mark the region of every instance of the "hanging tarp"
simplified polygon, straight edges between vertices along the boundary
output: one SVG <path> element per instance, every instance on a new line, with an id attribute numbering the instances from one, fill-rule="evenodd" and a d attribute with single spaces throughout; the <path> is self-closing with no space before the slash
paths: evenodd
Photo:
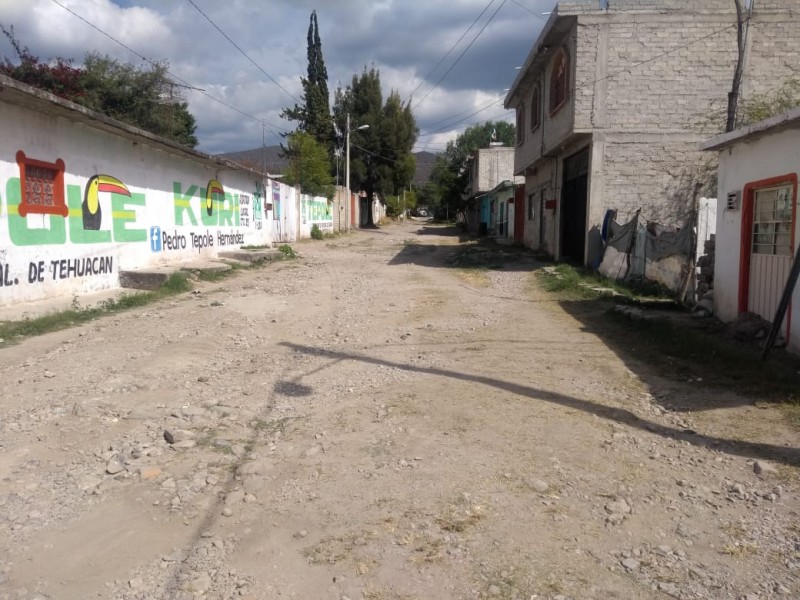
<path id="1" fill-rule="evenodd" d="M 621 224 L 612 219 L 607 223 L 604 255 L 598 270 L 605 276 L 620 281 L 649 281 L 657 283 L 673 291 L 679 291 L 688 271 L 691 258 L 694 235 L 692 227 L 687 226 L 683 227 L 669 226 L 643 219 L 638 212 L 628 223 Z"/>

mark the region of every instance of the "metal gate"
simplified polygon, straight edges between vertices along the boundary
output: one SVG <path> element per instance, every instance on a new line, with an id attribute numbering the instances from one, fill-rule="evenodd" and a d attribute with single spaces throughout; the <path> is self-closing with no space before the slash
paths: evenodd
<path id="1" fill-rule="evenodd" d="M 777 187 L 755 190 L 753 195 L 752 214 L 751 249 L 749 271 L 748 310 L 757 314 L 769 321 L 773 319 L 791 268 L 793 253 L 792 229 L 794 220 L 792 185 L 783 185 Z M 783 335 L 787 335 L 788 318 L 782 326 Z"/>

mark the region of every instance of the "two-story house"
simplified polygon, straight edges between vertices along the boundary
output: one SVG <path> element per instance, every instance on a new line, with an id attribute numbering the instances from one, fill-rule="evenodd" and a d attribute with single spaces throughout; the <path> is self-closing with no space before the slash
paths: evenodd
<path id="1" fill-rule="evenodd" d="M 515 185 L 523 185 L 524 178 L 514 176 L 515 148 L 492 144 L 489 148 L 478 149 L 466 161 L 463 168 L 467 170 L 468 180 L 464 196 L 466 208 L 465 220 L 469 231 L 478 234 L 487 234 L 504 238 L 513 237 L 513 203 Z"/>
<path id="2" fill-rule="evenodd" d="M 560 258 L 596 265 L 602 252 L 601 232 L 607 211 L 617 211 L 617 219 L 623 223 L 640 208 L 643 218 L 677 224 L 683 222 L 691 210 L 695 183 L 709 158 L 700 151 L 700 144 L 722 127 L 737 56 L 737 17 L 733 0 L 571 0 L 558 3 L 507 94 L 504 106 L 516 109 L 517 139 L 514 173 L 525 177 L 526 194 L 524 244 Z M 800 66 L 800 5 L 797 0 L 761 0 L 756 3 L 749 23 L 742 97 L 778 88 Z"/>

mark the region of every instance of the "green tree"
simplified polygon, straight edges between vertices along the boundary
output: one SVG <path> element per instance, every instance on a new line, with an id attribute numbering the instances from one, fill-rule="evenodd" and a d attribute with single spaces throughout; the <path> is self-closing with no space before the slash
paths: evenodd
<path id="1" fill-rule="evenodd" d="M 333 178 L 330 172 L 329 157 L 326 148 L 310 134 L 302 131 L 295 131 L 287 136 L 287 155 L 290 160 L 283 180 L 290 185 L 299 185 L 303 193 L 318 196 L 333 197 Z"/>
<path id="2" fill-rule="evenodd" d="M 412 151 L 418 135 L 418 129 L 409 103 L 404 105 L 396 91 L 392 91 L 384 105 L 379 70 L 365 68 L 362 74 L 353 76 L 351 84 L 346 89 L 338 88 L 335 95 L 334 108 L 334 120 L 338 130 L 347 133 L 347 116 L 350 115 L 351 169 L 351 189 L 364 191 L 369 199 L 376 197 L 385 203 L 387 196 L 400 194 L 404 188 L 409 188 L 415 169 L 415 161 Z M 367 211 L 367 226 L 374 226 L 371 211 Z M 368 128 L 360 129 L 365 124 Z"/>
<path id="3" fill-rule="evenodd" d="M 417 207 L 418 203 L 415 191 L 412 189 L 400 194 L 386 196 L 386 202 L 387 216 L 394 217 L 401 215 L 405 210 L 412 211 Z"/>
<path id="4" fill-rule="evenodd" d="M 329 102 L 328 75 L 323 56 L 316 11 L 312 11 L 307 36 L 307 56 L 308 60 L 307 77 L 301 79 L 303 91 L 303 103 L 283 110 L 281 116 L 287 119 L 298 123 L 298 130 L 310 134 L 332 154 L 335 140 Z"/>
<path id="5" fill-rule="evenodd" d="M 742 127 L 783 113 L 800 106 L 800 78 L 792 77 L 783 82 L 778 88 L 766 93 L 753 95 L 751 98 L 740 101 L 737 126 Z"/>
<path id="6" fill-rule="evenodd" d="M 168 77 L 168 66 L 164 63 L 155 63 L 146 69 L 140 69 L 130 64 L 121 63 L 115 59 L 90 52 L 84 59 L 83 70 L 84 94 L 79 102 L 88 107 L 151 132 L 192 147 L 197 144 L 195 119 L 188 110 L 188 104 L 182 100 L 176 85 Z"/>
<path id="7" fill-rule="evenodd" d="M 0 73 L 23 83 L 45 90 L 58 96 L 76 102 L 84 93 L 81 69 L 73 67 L 71 60 L 60 58 L 53 59 L 48 63 L 44 63 L 37 57 L 32 54 L 27 46 L 22 46 L 15 36 L 13 25 L 8 30 L 0 24 L 0 30 L 9 41 L 16 55 L 16 61 L 4 56 L 0 67 Z"/>
<path id="8" fill-rule="evenodd" d="M 73 67 L 70 60 L 59 58 L 46 62 L 35 56 L 15 38 L 13 26 L 7 29 L 0 24 L 0 30 L 9 40 L 16 55 L 14 60 L 4 57 L 0 67 L 0 73 L 87 107 L 124 122 L 191 147 L 197 144 L 195 120 L 168 75 L 167 63 L 155 63 L 145 70 L 93 52 L 86 54 L 82 68 Z"/>

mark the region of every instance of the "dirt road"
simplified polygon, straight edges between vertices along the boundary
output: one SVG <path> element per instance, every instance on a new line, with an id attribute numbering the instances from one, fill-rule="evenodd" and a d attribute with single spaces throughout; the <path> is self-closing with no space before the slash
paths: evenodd
<path id="1" fill-rule="evenodd" d="M 198 286 L 195 293 L 0 349 L 0 599 L 271 598 L 378 600 L 449 598 L 625 599 L 644 598 L 762 599 L 800 597 L 800 502 L 797 495 L 798 439 L 774 409 L 757 409 L 748 401 L 706 402 L 719 395 L 699 382 L 664 381 L 636 362 L 635 352 L 617 351 L 535 285 L 531 259 L 502 262 L 504 269 L 465 271 L 455 268 L 465 245 L 443 230 L 412 223 L 296 246 L 302 257 Z"/>

